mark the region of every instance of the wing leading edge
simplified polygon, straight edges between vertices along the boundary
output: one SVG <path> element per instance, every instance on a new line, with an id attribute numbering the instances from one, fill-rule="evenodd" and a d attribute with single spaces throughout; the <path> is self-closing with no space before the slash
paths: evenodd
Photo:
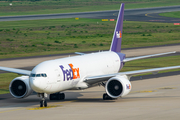
<path id="1" fill-rule="evenodd" d="M 31 71 L 19 69 L 13 68 L 4 67 L 0 67 L 0 71 L 1 70 L 14 73 L 25 75 L 28 75 L 28 77 L 31 73 Z"/>
<path id="2" fill-rule="evenodd" d="M 175 69 L 179 69 L 180 67 L 180 66 L 173 66 L 169 67 L 156 68 L 150 69 L 140 70 L 132 71 L 122 72 L 118 73 L 105 75 L 95 76 L 85 78 L 84 82 L 90 85 L 95 84 L 101 82 L 107 81 L 108 80 L 112 77 L 119 75 L 121 76 L 125 75 L 129 78 L 134 75 L 142 74 L 147 73 L 152 73 L 160 71 Z"/>

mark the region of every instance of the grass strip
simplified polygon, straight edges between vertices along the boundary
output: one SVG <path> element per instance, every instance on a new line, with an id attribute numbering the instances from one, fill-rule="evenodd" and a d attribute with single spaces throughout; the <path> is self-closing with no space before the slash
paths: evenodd
<path id="1" fill-rule="evenodd" d="M 112 38 L 116 21 L 103 21 L 100 19 L 92 19 L 80 18 L 78 21 L 73 18 L 69 18 L 67 19 L 58 19 L 40 20 L 18 21 L 14 21 L 0 22 L 0 34 L 1 38 L 0 39 L 0 58 L 7 58 L 20 57 L 41 55 L 58 54 L 62 53 L 79 52 L 91 51 L 104 50 L 108 50 L 111 43 Z M 179 35 L 180 30 L 179 26 L 175 26 L 171 23 L 164 23 L 146 22 L 124 21 L 123 27 L 123 31 L 122 48 L 129 48 L 162 45 L 175 44 L 180 43 L 180 33 Z"/>
<path id="2" fill-rule="evenodd" d="M 175 11 L 177 12 L 171 12 L 161 13 L 158 15 L 162 16 L 176 18 L 180 18 L 180 11 Z"/>
<path id="3" fill-rule="evenodd" d="M 120 1 L 114 0 L 85 0 L 87 1 L 81 0 L 68 0 L 70 1 L 64 0 L 58 0 L 60 1 L 54 0 L 43 0 L 34 2 L 23 0 L 25 1 L 20 1 L 12 2 L 12 5 L 9 5 L 9 2 L 1 1 L 0 2 L 0 16 L 4 16 L 21 15 L 43 14 L 62 13 L 80 12 L 93 11 L 112 10 L 118 10 L 120 6 L 121 3 L 125 3 L 125 9 L 142 8 L 154 7 L 167 6 L 180 5 L 180 1 L 178 0 L 142 0 L 118 0 Z"/>

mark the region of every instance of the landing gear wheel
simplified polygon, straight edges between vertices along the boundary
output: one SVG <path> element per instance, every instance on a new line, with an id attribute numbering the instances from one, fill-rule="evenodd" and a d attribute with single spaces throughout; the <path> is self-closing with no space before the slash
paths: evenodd
<path id="1" fill-rule="evenodd" d="M 61 100 L 64 100 L 65 99 L 65 95 L 66 94 L 62 93 L 59 95 L 61 96 Z"/>
<path id="2" fill-rule="evenodd" d="M 114 100 L 114 98 L 112 98 L 106 93 L 104 93 L 103 96 L 103 100 Z"/>
<path id="3" fill-rule="evenodd" d="M 45 96 L 44 93 L 39 93 L 39 97 L 40 95 L 42 98 L 42 100 L 40 102 L 40 107 L 44 107 L 42 106 L 47 107 L 47 103 L 44 96 Z"/>
<path id="4" fill-rule="evenodd" d="M 40 107 L 43 107 L 43 100 L 41 100 L 40 103 Z"/>
<path id="5" fill-rule="evenodd" d="M 105 92 L 103 95 L 103 100 L 107 100 L 108 96 Z"/>
<path id="6" fill-rule="evenodd" d="M 56 97 L 55 101 L 56 100 L 61 100 L 61 94 L 57 94 Z"/>
<path id="7" fill-rule="evenodd" d="M 44 103 L 44 107 L 47 107 L 47 103 L 45 99 Z"/>

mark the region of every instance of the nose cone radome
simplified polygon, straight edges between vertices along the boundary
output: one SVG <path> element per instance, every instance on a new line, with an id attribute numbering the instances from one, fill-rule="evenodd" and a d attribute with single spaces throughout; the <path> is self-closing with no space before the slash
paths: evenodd
<path id="1" fill-rule="evenodd" d="M 41 84 L 41 80 L 36 78 L 31 77 L 30 80 L 30 86 L 34 91 L 39 93 L 43 92 L 43 86 Z"/>

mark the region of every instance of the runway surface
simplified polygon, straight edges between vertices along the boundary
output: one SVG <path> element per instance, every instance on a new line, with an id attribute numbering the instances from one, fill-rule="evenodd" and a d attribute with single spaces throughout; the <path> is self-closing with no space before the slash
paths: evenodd
<path id="1" fill-rule="evenodd" d="M 71 119 L 76 120 L 83 119 L 90 120 L 94 119 L 103 120 L 111 120 L 109 119 L 117 120 L 121 119 L 132 120 L 145 120 L 143 119 L 150 120 L 178 120 L 180 117 L 179 110 L 180 112 L 180 103 L 179 105 L 180 97 L 179 93 L 180 89 L 180 72 L 178 72 L 177 75 L 167 76 L 163 77 L 159 77 L 155 75 L 154 78 L 144 78 L 141 80 L 136 81 L 132 81 L 132 90 L 130 94 L 122 98 L 115 100 L 108 100 L 106 101 L 102 100 L 102 95 L 104 92 L 104 87 L 96 87 L 92 88 L 82 91 L 69 91 L 65 92 L 66 96 L 66 100 L 62 101 L 48 101 L 48 108 L 44 108 L 40 109 L 39 106 L 39 98 L 34 95 L 24 99 L 19 100 L 12 97 L 2 98 L 0 94 L 0 115 L 2 120 L 24 120 L 24 119 L 28 120 L 55 119 Z"/>
<path id="2" fill-rule="evenodd" d="M 132 9 L 126 9 L 124 13 L 124 20 L 131 21 L 142 21 L 159 22 L 165 22 L 169 23 L 180 22 L 180 20 L 179 18 L 175 18 L 163 17 L 158 15 L 159 13 L 176 11 L 180 11 L 180 6 L 170 6 L 166 7 L 160 7 L 150 8 Z M 106 11 L 88 12 L 70 13 L 52 14 L 31 15 L 17 16 L 6 16 L 0 17 L 0 21 L 9 21 L 26 20 L 30 20 L 45 19 L 49 19 L 66 18 L 77 18 L 75 17 L 84 18 L 88 18 L 105 19 L 116 19 L 119 10 L 109 10 L 111 11 Z"/>

